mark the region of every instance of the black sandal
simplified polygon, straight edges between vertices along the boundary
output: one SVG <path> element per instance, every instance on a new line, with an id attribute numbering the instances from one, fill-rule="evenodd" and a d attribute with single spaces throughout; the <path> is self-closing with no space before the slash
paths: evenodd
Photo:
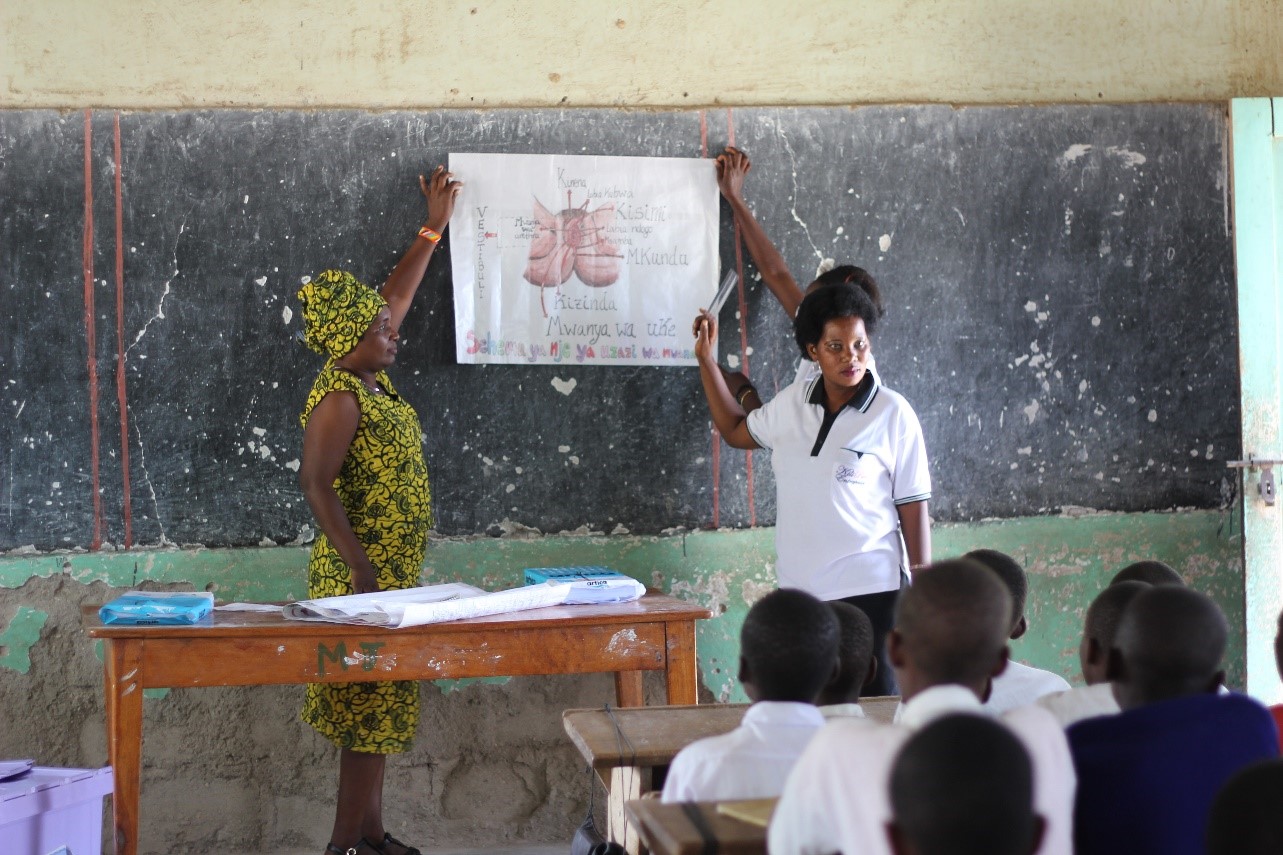
<path id="1" fill-rule="evenodd" d="M 384 838 L 381 845 L 367 842 L 363 839 L 364 842 L 381 855 L 388 855 L 386 848 L 390 844 L 405 848 L 405 855 L 423 855 L 418 848 L 411 847 L 395 838 L 389 833 L 385 832 Z"/>
<path id="2" fill-rule="evenodd" d="M 327 844 L 325 851 L 328 855 L 331 853 L 334 855 L 359 855 L 359 851 L 364 847 L 368 847 L 380 852 L 382 852 L 371 844 L 365 839 L 361 838 L 355 846 L 344 849 L 340 848 L 331 842 Z"/>

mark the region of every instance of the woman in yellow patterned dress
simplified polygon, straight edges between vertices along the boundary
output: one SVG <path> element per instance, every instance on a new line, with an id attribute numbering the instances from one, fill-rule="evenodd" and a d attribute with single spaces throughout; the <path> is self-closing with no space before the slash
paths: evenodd
<path id="1" fill-rule="evenodd" d="M 427 201 L 428 220 L 379 293 L 342 271 L 326 270 L 299 290 L 307 346 L 330 357 L 314 383 L 301 416 L 304 434 L 300 484 L 321 530 L 309 560 L 309 598 L 416 587 L 432 522 L 430 494 L 417 414 L 397 393 L 384 370 L 395 362 L 399 330 L 451 213 L 461 184 L 440 166 L 419 185 Z M 419 718 L 418 685 L 412 681 L 308 685 L 301 718 L 341 749 L 336 818 L 326 854 L 419 855 L 419 851 L 397 841 L 385 829 L 382 816 L 382 791 L 387 754 L 408 750 Z"/>

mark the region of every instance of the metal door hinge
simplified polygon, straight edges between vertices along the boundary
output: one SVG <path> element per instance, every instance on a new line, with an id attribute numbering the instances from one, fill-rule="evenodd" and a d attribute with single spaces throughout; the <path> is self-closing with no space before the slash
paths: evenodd
<path id="1" fill-rule="evenodd" d="M 1273 459 L 1256 458 L 1249 453 L 1247 460 L 1227 461 L 1227 467 L 1231 468 L 1252 469 L 1259 469 L 1258 492 L 1264 503 L 1271 506 L 1276 503 L 1276 487 L 1272 468 L 1276 465 L 1283 466 L 1283 460 Z"/>

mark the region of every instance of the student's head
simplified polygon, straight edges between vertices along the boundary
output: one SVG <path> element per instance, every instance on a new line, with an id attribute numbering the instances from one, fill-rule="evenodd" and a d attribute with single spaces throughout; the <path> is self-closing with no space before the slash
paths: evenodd
<path id="1" fill-rule="evenodd" d="M 1214 799 L 1209 815 L 1207 830 L 1207 855 L 1277 855 L 1283 852 L 1283 812 L 1279 809 L 1283 802 L 1283 760 L 1273 759 L 1248 766 L 1233 776 Z"/>
<path id="2" fill-rule="evenodd" d="M 902 696 L 906 701 L 919 692 L 936 685 L 958 684 L 971 689 L 983 700 L 987 696 L 992 678 L 1002 672 L 1007 662 L 1011 607 L 1010 594 L 994 572 L 966 558 L 939 562 L 917 572 L 912 586 L 901 593 L 896 609 L 894 629 L 887 636 L 887 652 L 900 684 Z"/>
<path id="3" fill-rule="evenodd" d="M 1111 582 L 1113 584 L 1124 581 L 1141 581 L 1153 586 L 1168 585 L 1184 586 L 1185 582 L 1178 572 L 1164 562 L 1153 560 L 1146 560 L 1135 562 L 1126 566 L 1116 574 Z"/>
<path id="4" fill-rule="evenodd" d="M 964 557 L 984 565 L 997 574 L 1007 588 L 1012 600 L 1013 607 L 1010 633 L 1009 637 L 1013 640 L 1020 638 L 1027 630 L 1027 620 L 1024 613 L 1027 596 L 1027 579 L 1024 570 L 1016 560 L 1007 554 L 992 549 L 978 549 L 965 554 Z"/>
<path id="5" fill-rule="evenodd" d="M 934 720 L 910 737 L 893 764 L 889 783 L 892 819 L 888 826 L 888 836 L 895 855 L 1031 855 L 1041 843 L 1045 822 L 1034 812 L 1032 763 L 1024 746 L 1005 726 L 990 718 L 956 713 Z"/>
<path id="6" fill-rule="evenodd" d="M 822 690 L 816 704 L 825 705 L 858 702 L 862 690 L 876 675 L 877 662 L 873 655 L 874 635 L 872 623 L 863 611 L 850 603 L 831 600 L 828 604 L 837 619 L 839 628 L 838 670 Z"/>
<path id="7" fill-rule="evenodd" d="M 1126 607 L 1137 594 L 1152 587 L 1146 583 L 1138 581 L 1112 582 L 1093 601 L 1087 610 L 1084 622 L 1084 632 L 1079 651 L 1082 672 L 1087 685 L 1094 685 L 1107 682 L 1109 652 L 1113 646 L 1119 622 Z"/>
<path id="8" fill-rule="evenodd" d="M 828 605 L 807 593 L 792 589 L 779 589 L 768 594 L 750 608 L 741 630 L 740 680 L 751 700 L 814 702 L 825 683 L 831 679 L 837 666 L 839 628 L 837 619 Z"/>
<path id="9" fill-rule="evenodd" d="M 1168 585 L 1153 587 L 1136 594 L 1123 613 L 1110 654 L 1108 676 L 1119 704 L 1125 710 L 1161 701 L 1195 694 L 1216 692 L 1225 677 L 1220 667 L 1228 636 L 1227 621 L 1217 605 L 1205 595 L 1189 588 Z"/>
<path id="10" fill-rule="evenodd" d="M 807 286 L 804 293 L 808 295 L 820 288 L 834 284 L 850 284 L 858 286 L 869 298 L 879 319 L 886 313 L 879 287 L 874 277 L 861 267 L 850 265 L 839 265 L 818 271 L 816 279 Z"/>

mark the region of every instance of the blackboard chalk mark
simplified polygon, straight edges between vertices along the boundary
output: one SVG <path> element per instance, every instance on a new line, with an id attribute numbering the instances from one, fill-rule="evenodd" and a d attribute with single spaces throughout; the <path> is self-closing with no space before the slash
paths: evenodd
<path id="1" fill-rule="evenodd" d="M 186 215 L 180 223 L 178 234 L 175 239 L 175 244 L 173 260 L 173 271 L 168 279 L 164 283 L 155 314 L 147 320 L 131 344 L 126 350 L 126 355 L 135 348 L 145 335 L 153 322 L 157 320 L 164 320 L 166 317 L 164 313 L 164 303 L 171 291 L 173 280 L 179 275 L 178 252 L 178 245 L 186 227 Z"/>
<path id="2" fill-rule="evenodd" d="M 1062 166 L 1067 166 L 1081 158 L 1093 149 L 1093 146 L 1089 144 L 1073 144 L 1060 155 L 1059 160 Z"/>
<path id="3" fill-rule="evenodd" d="M 801 218 L 797 211 L 799 191 L 796 154 L 790 141 L 783 129 L 782 123 L 776 122 L 776 129 L 777 135 L 789 156 L 791 166 L 790 170 L 793 188 L 793 192 L 790 198 L 790 205 L 789 209 L 791 217 L 801 226 L 817 258 L 822 260 L 824 256 L 816 244 L 811 235 L 808 224 Z"/>
<path id="4" fill-rule="evenodd" d="M 151 499 L 157 526 L 160 532 L 158 546 L 177 546 L 167 536 L 160 510 L 158 498 L 152 478 L 147 468 L 146 453 L 141 432 L 135 421 L 132 425 L 136 438 L 140 470 L 144 477 L 144 481 Z"/>
<path id="5" fill-rule="evenodd" d="M 1119 158 L 1126 167 L 1133 168 L 1145 164 L 1148 160 L 1143 154 L 1118 146 L 1111 146 L 1106 148 L 1106 153 Z"/>
<path id="6" fill-rule="evenodd" d="M 99 450 L 98 385 L 96 350 L 96 315 L 94 306 L 93 243 L 94 235 L 93 212 L 92 131 L 92 110 L 85 109 L 84 114 L 84 217 L 82 253 L 88 377 L 90 409 L 91 457 L 91 480 L 93 515 L 93 531 L 90 547 L 91 551 L 99 549 L 102 542 L 102 507 L 99 477 Z"/>
<path id="7" fill-rule="evenodd" d="M 128 436 L 128 409 L 124 337 L 124 250 L 123 227 L 123 163 L 121 137 L 120 113 L 116 111 L 113 122 L 114 190 L 115 218 L 116 338 L 117 342 L 116 375 L 116 394 L 121 423 L 120 432 L 124 535 L 123 546 L 127 549 L 132 547 L 132 505 L 130 459 Z"/>

